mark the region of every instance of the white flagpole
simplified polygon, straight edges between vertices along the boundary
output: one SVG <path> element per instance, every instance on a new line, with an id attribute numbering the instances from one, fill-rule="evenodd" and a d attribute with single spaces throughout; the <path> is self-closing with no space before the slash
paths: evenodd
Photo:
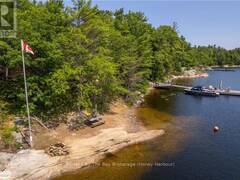
<path id="1" fill-rule="evenodd" d="M 23 67 L 24 79 L 25 91 L 26 103 L 26 107 L 28 119 L 29 130 L 29 134 L 30 146 L 33 147 L 33 142 L 31 128 L 31 124 L 30 113 L 29 109 L 28 96 L 27 82 L 26 79 L 25 63 L 24 56 L 23 41 L 24 40 L 21 40 L 21 44 L 22 56 Z"/>

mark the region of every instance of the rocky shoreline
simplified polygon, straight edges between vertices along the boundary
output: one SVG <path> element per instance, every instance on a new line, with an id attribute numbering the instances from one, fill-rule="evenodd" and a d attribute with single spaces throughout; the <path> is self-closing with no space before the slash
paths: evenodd
<path id="1" fill-rule="evenodd" d="M 164 134 L 164 130 L 146 130 L 143 126 L 136 118 L 134 114 L 138 104 L 131 108 L 128 107 L 122 103 L 121 103 L 112 108 L 114 113 L 110 115 L 105 115 L 104 119 L 106 119 L 107 125 L 99 129 L 97 128 L 98 133 L 89 133 L 86 130 L 86 136 L 68 136 L 64 138 L 64 142 L 68 147 L 70 153 L 65 156 L 50 157 L 45 151 L 40 148 L 40 150 L 32 149 L 22 150 L 15 154 L 7 153 L 0 153 L 0 178 L 13 179 L 49 179 L 60 175 L 64 173 L 75 171 L 93 166 L 109 155 L 125 147 L 155 138 Z M 180 75 L 171 75 L 168 79 L 168 81 L 172 81 L 183 78 L 193 78 L 208 77 L 208 74 L 204 71 L 207 69 L 201 70 L 192 69 L 183 71 L 184 73 Z M 65 136 L 60 133 L 54 132 L 55 136 Z"/>
<path id="2" fill-rule="evenodd" d="M 124 105 L 117 105 L 111 114 L 106 115 L 103 117 L 110 125 L 96 130 L 97 132 L 83 136 L 79 136 L 75 134 L 70 135 L 64 138 L 63 142 L 65 143 L 68 148 L 70 153 L 65 156 L 50 157 L 44 150 L 38 150 L 32 149 L 22 150 L 15 154 L 3 153 L 0 154 L 0 165 L 3 171 L 0 171 L 0 178 L 13 179 L 49 179 L 60 175 L 67 172 L 70 172 L 90 167 L 109 155 L 127 146 L 143 142 L 155 138 L 164 134 L 164 130 L 148 130 L 143 127 L 140 122 L 138 122 L 134 115 L 135 110 L 134 108 L 130 108 Z M 112 120 L 114 123 L 111 125 Z"/>
<path id="3" fill-rule="evenodd" d="M 191 70 L 187 70 L 183 71 L 183 74 L 179 75 L 171 75 L 169 79 L 167 80 L 171 82 L 172 81 L 178 79 L 184 79 L 189 78 L 187 79 L 200 78 L 204 78 L 208 77 L 208 73 L 204 71 L 206 70 L 205 69 L 203 70 L 189 69 Z"/>

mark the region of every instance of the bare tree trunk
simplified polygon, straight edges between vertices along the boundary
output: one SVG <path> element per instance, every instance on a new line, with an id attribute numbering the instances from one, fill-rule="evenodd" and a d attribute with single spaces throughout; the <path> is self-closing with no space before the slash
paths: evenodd
<path id="1" fill-rule="evenodd" d="M 8 80 L 9 70 L 9 68 L 7 66 L 5 69 L 5 74 L 6 80 Z"/>

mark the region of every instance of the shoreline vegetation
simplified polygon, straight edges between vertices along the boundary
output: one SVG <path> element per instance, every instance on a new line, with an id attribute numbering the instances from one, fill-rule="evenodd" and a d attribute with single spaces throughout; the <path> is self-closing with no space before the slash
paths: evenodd
<path id="1" fill-rule="evenodd" d="M 5 174 L 10 175 L 8 179 L 33 179 L 40 178 L 45 179 L 57 177 L 65 173 L 69 173 L 78 170 L 83 170 L 90 167 L 95 166 L 103 159 L 128 146 L 135 144 L 141 143 L 145 141 L 153 139 L 164 134 L 164 130 L 160 129 L 156 130 L 149 130 L 144 127 L 140 120 L 136 119 L 135 111 L 137 107 L 144 101 L 142 100 L 134 106 L 127 106 L 124 101 L 119 100 L 112 104 L 109 111 L 105 113 L 102 117 L 106 123 L 104 125 L 94 128 L 88 128 L 75 131 L 71 131 L 67 128 L 66 124 L 62 124 L 55 129 L 51 129 L 47 131 L 36 123 L 33 126 L 38 133 L 34 136 L 36 145 L 34 149 L 27 149 L 19 151 L 16 153 L 8 153 L 0 152 L 0 176 Z M 183 70 L 183 74 L 177 75 L 171 75 L 168 81 L 173 81 L 177 79 L 188 78 L 204 78 L 209 77 L 205 70 L 209 70 L 213 67 L 202 68 Z M 69 155 L 63 156 L 51 157 L 44 151 L 49 145 L 60 141 L 64 143 L 68 148 L 70 152 Z M 147 92 L 148 94 L 152 88 L 150 87 Z M 239 66 L 231 66 L 231 68 L 237 67 Z M 228 68 L 229 66 L 224 67 Z"/>
<path id="2" fill-rule="evenodd" d="M 54 130 L 54 129 L 47 131 L 42 127 L 35 123 L 33 127 L 38 133 L 34 136 L 35 144 L 36 142 L 35 149 L 28 149 L 22 150 L 16 153 L 0 153 L 0 175 L 5 174 L 10 175 L 8 179 L 33 179 L 40 178 L 45 179 L 57 177 L 65 173 L 68 173 L 94 166 L 100 161 L 123 148 L 134 144 L 141 143 L 148 140 L 153 139 L 164 134 L 164 130 L 149 130 L 144 127 L 140 120 L 136 119 L 135 112 L 136 106 L 129 107 L 121 100 L 120 100 L 111 105 L 109 112 L 108 112 L 103 115 L 103 119 L 106 123 L 104 125 L 94 128 L 88 128 L 75 131 L 71 131 L 67 128 L 66 124 L 62 124 Z M 44 150 L 49 147 L 49 145 L 58 142 L 62 142 L 69 148 L 69 155 L 53 157 L 49 156 Z M 185 70 L 181 75 L 175 76 L 174 75 L 170 76 L 171 80 L 175 80 L 181 78 L 192 78 L 207 77 L 208 74 L 202 70 L 191 69 L 189 70 Z M 151 88 L 147 90 L 150 92 Z M 142 101 L 140 103 L 136 103 L 138 106 Z"/>
<path id="3" fill-rule="evenodd" d="M 67 128 L 66 124 L 62 124 L 55 129 L 51 129 L 47 130 L 40 126 L 35 122 L 33 127 L 37 132 L 34 137 L 35 142 L 36 144 L 34 149 L 27 149 L 19 151 L 16 153 L 8 153 L 0 152 L 0 175 L 10 175 L 8 179 L 33 179 L 40 178 L 45 179 L 57 177 L 65 173 L 68 173 L 94 166 L 100 161 L 125 147 L 153 139 L 164 134 L 164 130 L 161 129 L 157 130 L 149 130 L 144 127 L 140 120 L 136 119 L 135 112 L 136 108 L 144 101 L 142 94 L 141 96 L 142 100 L 136 102 L 134 106 L 127 106 L 124 101 L 119 100 L 112 104 L 109 111 L 104 114 L 103 118 L 106 123 L 100 127 L 83 129 L 75 131 L 71 131 Z M 204 78 L 208 77 L 206 70 L 212 69 L 212 67 L 203 67 L 205 68 L 183 69 L 182 73 L 178 75 L 170 75 L 168 81 L 173 81 L 177 79 L 188 78 Z M 62 141 L 68 148 L 70 152 L 69 155 L 65 156 L 51 157 L 45 152 L 46 148 L 53 143 Z M 225 66 L 225 68 L 231 67 L 231 68 L 239 66 Z M 150 87 L 147 92 L 148 94 L 152 88 Z"/>

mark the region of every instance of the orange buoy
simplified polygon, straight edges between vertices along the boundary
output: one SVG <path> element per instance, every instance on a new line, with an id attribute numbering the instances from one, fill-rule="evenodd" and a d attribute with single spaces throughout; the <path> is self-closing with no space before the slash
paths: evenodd
<path id="1" fill-rule="evenodd" d="M 218 126 L 214 126 L 213 130 L 214 132 L 218 132 L 220 130 Z"/>

